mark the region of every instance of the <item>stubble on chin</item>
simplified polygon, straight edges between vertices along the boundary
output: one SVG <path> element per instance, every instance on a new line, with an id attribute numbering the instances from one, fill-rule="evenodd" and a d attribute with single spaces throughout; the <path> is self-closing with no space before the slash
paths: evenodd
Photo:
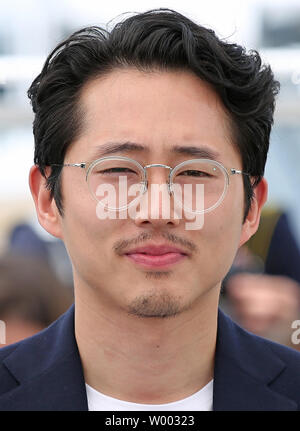
<path id="1" fill-rule="evenodd" d="M 180 302 L 180 298 L 173 295 L 168 292 L 162 292 L 157 286 L 157 290 L 155 289 L 151 290 L 150 292 L 136 297 L 130 304 L 128 308 L 128 314 L 136 316 L 142 318 L 164 318 L 173 317 L 177 315 L 183 311 L 182 306 Z"/>

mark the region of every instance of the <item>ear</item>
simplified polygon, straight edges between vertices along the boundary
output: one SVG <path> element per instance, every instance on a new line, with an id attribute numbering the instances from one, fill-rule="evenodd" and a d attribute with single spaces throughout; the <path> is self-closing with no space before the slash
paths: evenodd
<path id="1" fill-rule="evenodd" d="M 241 237 L 240 240 L 239 247 L 245 243 L 254 235 L 257 230 L 259 226 L 261 212 L 264 205 L 267 199 L 268 190 L 268 186 L 267 182 L 264 177 L 255 188 L 251 206 L 247 216 L 242 227 Z"/>
<path id="2" fill-rule="evenodd" d="M 35 165 L 31 167 L 29 175 L 29 184 L 32 196 L 34 200 L 35 205 L 38 219 L 40 224 L 47 232 L 56 237 L 62 239 L 61 221 L 61 217 L 58 210 L 54 200 L 51 196 L 50 191 L 46 187 L 46 179 L 41 173 L 38 166 Z"/>

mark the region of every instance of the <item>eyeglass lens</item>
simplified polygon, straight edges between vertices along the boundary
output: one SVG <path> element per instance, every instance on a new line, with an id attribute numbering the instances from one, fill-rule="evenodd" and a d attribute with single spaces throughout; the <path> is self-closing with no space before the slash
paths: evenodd
<path id="1" fill-rule="evenodd" d="M 227 184 L 226 179 L 226 173 L 221 166 L 213 161 L 193 161 L 178 165 L 172 172 L 170 190 L 172 191 L 175 201 L 183 208 L 192 212 L 206 211 L 215 206 L 221 201 L 225 193 Z M 113 159 L 100 161 L 93 166 L 88 175 L 88 186 L 93 196 L 108 209 L 120 209 L 128 207 L 135 201 L 141 197 L 145 190 L 144 177 L 144 170 L 132 162 L 125 160 L 116 160 Z M 167 192 L 167 184 L 160 184 L 160 191 L 164 186 Z M 158 185 L 149 184 L 149 187 Z"/>

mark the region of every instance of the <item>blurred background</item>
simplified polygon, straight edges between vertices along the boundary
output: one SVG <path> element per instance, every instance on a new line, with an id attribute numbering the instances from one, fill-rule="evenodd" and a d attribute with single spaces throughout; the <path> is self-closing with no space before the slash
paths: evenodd
<path id="1" fill-rule="evenodd" d="M 264 61 L 270 64 L 282 87 L 277 106 L 266 173 L 269 184 L 269 198 L 260 230 L 249 246 L 241 250 L 224 284 L 220 305 L 247 329 L 285 344 L 291 345 L 292 322 L 300 318 L 299 284 L 300 280 L 300 196 L 299 192 L 300 174 L 300 0 L 246 0 L 174 1 L 91 0 L 0 0 L 0 246 L 0 319 L 6 323 L 6 343 L 12 342 L 45 327 L 66 309 L 73 300 L 71 267 L 63 244 L 43 231 L 37 222 L 28 184 L 28 171 L 33 162 L 32 112 L 26 92 L 32 81 L 41 69 L 46 57 L 59 41 L 81 27 L 89 25 L 113 25 L 121 13 L 143 11 L 158 7 L 167 7 L 177 10 L 200 24 L 213 28 L 220 37 L 260 51 Z M 12 329 L 23 327 L 22 333 Z M 294 341 L 290 347 L 300 348 Z"/>

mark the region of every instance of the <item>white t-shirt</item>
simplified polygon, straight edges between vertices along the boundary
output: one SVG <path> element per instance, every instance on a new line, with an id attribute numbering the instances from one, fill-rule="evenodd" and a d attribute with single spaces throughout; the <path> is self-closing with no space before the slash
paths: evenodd
<path id="1" fill-rule="evenodd" d="M 155 405 L 156 404 L 139 404 L 125 401 L 110 397 L 99 392 L 87 384 L 86 386 L 88 405 L 89 411 L 212 411 L 213 395 L 213 379 L 209 383 L 196 393 L 188 397 L 175 402 Z"/>

